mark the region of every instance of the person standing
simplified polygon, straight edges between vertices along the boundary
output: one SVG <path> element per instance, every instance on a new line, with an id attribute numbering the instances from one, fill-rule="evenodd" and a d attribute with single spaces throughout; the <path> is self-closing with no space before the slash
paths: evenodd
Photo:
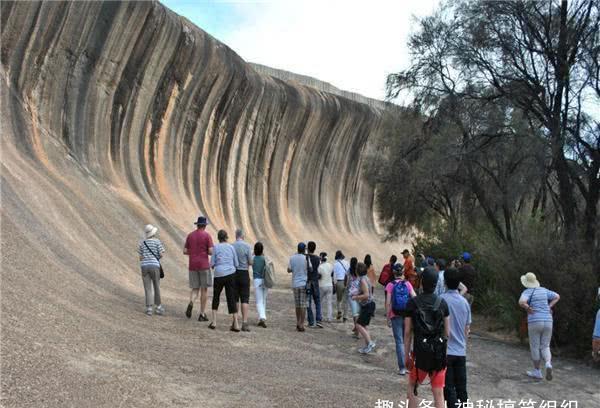
<path id="1" fill-rule="evenodd" d="M 435 262 L 435 269 L 438 275 L 438 278 L 434 293 L 439 296 L 444 293 L 446 289 L 445 285 L 444 272 L 445 274 L 446 263 L 445 259 L 437 259 Z"/>
<path id="2" fill-rule="evenodd" d="M 308 254 L 307 257 L 309 261 L 309 268 L 307 280 L 307 296 L 308 300 L 307 309 L 307 315 L 309 327 L 314 328 L 323 328 L 322 324 L 322 316 L 318 270 L 320 263 L 320 258 L 314 253 L 316 249 L 316 243 L 313 241 L 309 241 L 307 245 Z M 311 304 L 314 300 L 315 308 L 315 312 L 313 313 Z"/>
<path id="3" fill-rule="evenodd" d="M 465 296 L 471 306 L 474 300 L 473 293 L 475 289 L 475 283 L 477 276 L 477 272 L 471 263 L 472 257 L 469 252 L 464 252 L 461 257 L 462 259 L 462 264 L 459 269 L 459 271 L 461 274 L 462 283 L 468 288 L 469 292 Z"/>
<path id="4" fill-rule="evenodd" d="M 535 370 L 527 371 L 527 376 L 537 379 L 542 379 L 541 364 L 542 357 L 545 362 L 547 380 L 552 380 L 553 377 L 550 344 L 553 327 L 552 307 L 560 300 L 559 294 L 540 286 L 535 274 L 529 272 L 521 276 L 521 283 L 526 288 L 522 293 L 519 300 L 519 306 L 526 310 L 528 315 L 528 334 L 529 338 L 531 355 Z"/>
<path id="5" fill-rule="evenodd" d="M 385 288 L 388 284 L 394 280 L 394 267 L 397 261 L 397 257 L 394 255 L 392 255 L 389 260 L 388 264 L 384 265 L 380 274 L 378 281 L 384 288 L 384 295 L 387 301 L 387 292 L 385 292 Z"/>
<path id="6" fill-rule="evenodd" d="M 249 244 L 244 241 L 244 235 L 242 229 L 237 229 L 235 233 L 236 235 L 236 241 L 233 246 L 237 254 L 239 265 L 235 275 L 236 283 L 236 291 L 241 308 L 242 316 L 242 331 L 249 332 L 250 330 L 247 320 L 248 320 L 250 289 L 249 267 L 252 263 L 252 249 Z"/>
<path id="7" fill-rule="evenodd" d="M 254 246 L 254 256 L 252 264 L 253 274 L 253 279 L 255 291 L 256 305 L 257 311 L 259 318 L 258 326 L 261 327 L 266 328 L 266 306 L 268 289 L 265 285 L 264 282 L 266 263 L 266 259 L 264 255 L 264 248 L 262 242 L 257 242 Z"/>
<path id="8" fill-rule="evenodd" d="M 333 305 L 332 301 L 333 293 L 333 266 L 327 262 L 327 252 L 320 252 L 320 261 L 321 263 L 318 269 L 319 287 L 321 298 L 321 305 L 322 311 L 326 311 L 325 317 L 326 315 L 325 321 L 331 323 L 333 319 Z"/>
<path id="9" fill-rule="evenodd" d="M 445 280 L 448 290 L 440 296 L 446 301 L 448 306 L 450 315 L 449 324 L 450 322 L 447 352 L 447 369 L 445 379 L 444 396 L 448 407 L 462 407 L 468 401 L 466 358 L 467 341 L 469 334 L 471 322 L 471 309 L 467 300 L 459 293 L 458 288 L 460 283 L 461 273 L 456 268 L 450 268 L 445 271 Z"/>
<path id="10" fill-rule="evenodd" d="M 350 265 L 348 273 L 347 294 L 348 303 L 349 303 L 354 325 L 352 331 L 357 339 L 359 335 L 356 325 L 356 322 L 360 314 L 360 304 L 358 300 L 353 300 L 355 295 L 358 295 L 360 292 L 360 286 L 361 280 L 358 274 L 357 268 L 358 262 L 357 257 L 352 257 L 350 261 Z"/>
<path id="11" fill-rule="evenodd" d="M 161 302 L 160 287 L 160 261 L 165 251 L 163 244 L 156 236 L 158 228 L 150 224 L 145 226 L 144 233 L 145 239 L 138 244 L 138 252 L 145 295 L 146 314 L 151 317 L 153 313 L 153 308 L 156 304 L 156 314 L 163 315 L 165 311 L 164 307 Z"/>
<path id="12" fill-rule="evenodd" d="M 216 329 L 217 317 L 217 313 L 219 305 L 221 291 L 225 288 L 228 311 L 232 319 L 231 331 L 236 332 L 240 332 L 237 314 L 237 299 L 235 275 L 236 271 L 239 267 L 239 263 L 237 258 L 237 254 L 233 246 L 227 242 L 228 236 L 225 230 L 218 230 L 218 239 L 219 243 L 215 246 L 211 259 L 211 265 L 214 270 L 214 283 L 212 305 L 211 321 L 208 327 L 213 330 Z"/>
<path id="13" fill-rule="evenodd" d="M 291 256 L 288 265 L 288 273 L 292 273 L 292 289 L 294 296 L 296 315 L 296 330 L 303 333 L 305 330 L 304 326 L 306 314 L 307 298 L 307 283 L 308 267 L 309 261 L 305 254 L 306 246 L 302 241 L 297 247 L 297 253 Z"/>
<path id="14" fill-rule="evenodd" d="M 409 377 L 407 391 L 408 407 L 413 408 L 417 407 L 416 396 L 417 384 L 421 384 L 429 375 L 434 401 L 434 407 L 439 408 L 445 408 L 443 391 L 445 383 L 447 340 L 449 332 L 449 309 L 445 301 L 440 297 L 436 296 L 434 292 L 439 276 L 436 272 L 429 270 L 422 274 L 422 285 L 423 293 L 409 300 L 407 306 L 407 316 L 405 320 L 405 332 L 404 341 L 406 366 L 409 371 Z M 413 337 L 414 333 L 414 356 L 410 353 Z"/>
<path id="15" fill-rule="evenodd" d="M 190 295 L 189 302 L 185 315 L 191 319 L 194 301 L 197 301 L 200 292 L 200 313 L 197 321 L 208 321 L 205 311 L 208 298 L 208 288 L 212 286 L 213 282 L 209 259 L 209 255 L 212 255 L 213 247 L 213 242 L 211 237 L 206 230 L 208 223 L 206 217 L 200 216 L 195 223 L 198 228 L 187 236 L 183 252 L 190 259 L 188 264 Z"/>
<path id="16" fill-rule="evenodd" d="M 376 273 L 374 267 L 372 263 L 371 255 L 367 254 L 364 259 L 364 264 L 366 265 L 367 269 L 367 276 L 370 282 L 371 286 L 371 291 L 375 290 L 374 289 L 377 278 L 376 277 Z"/>
<path id="17" fill-rule="evenodd" d="M 409 281 L 413 287 L 413 288 L 417 289 L 421 286 L 418 281 L 418 276 L 416 272 L 414 264 L 414 260 L 409 250 L 405 248 L 402 253 L 404 259 L 403 264 L 404 275 L 407 281 Z"/>
<path id="18" fill-rule="evenodd" d="M 343 323 L 347 321 L 346 315 L 348 306 L 346 290 L 348 279 L 349 263 L 343 258 L 345 258 L 341 250 L 337 250 L 335 256 L 335 261 L 333 266 L 335 282 L 337 303 L 337 314 L 336 319 L 338 320 L 343 319 Z"/>
<path id="19" fill-rule="evenodd" d="M 353 301 L 359 302 L 360 308 L 360 312 L 357 320 L 356 321 L 356 329 L 365 342 L 365 346 L 358 351 L 362 354 L 367 354 L 372 352 L 375 348 L 376 344 L 372 339 L 368 330 L 371 318 L 374 316 L 376 306 L 372 294 L 370 287 L 370 283 L 367 277 L 367 269 L 365 263 L 357 263 L 356 270 L 360 280 L 359 289 L 359 293 L 351 297 Z"/>
<path id="20" fill-rule="evenodd" d="M 387 294 L 385 306 L 387 313 L 388 326 L 392 328 L 395 343 L 398 367 L 399 368 L 398 375 L 406 375 L 405 359 L 404 352 L 404 320 L 407 315 L 407 308 L 408 299 L 416 296 L 414 289 L 410 283 L 405 279 L 403 271 L 402 265 L 396 264 L 394 270 L 395 280 L 387 285 L 385 289 Z"/>

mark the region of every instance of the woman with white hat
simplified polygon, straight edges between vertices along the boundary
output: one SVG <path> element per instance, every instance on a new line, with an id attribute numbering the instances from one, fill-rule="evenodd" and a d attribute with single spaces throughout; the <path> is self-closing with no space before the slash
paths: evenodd
<path id="1" fill-rule="evenodd" d="M 534 370 L 527 371 L 527 376 L 537 379 L 543 379 L 540 367 L 542 357 L 545 362 L 547 380 L 552 380 L 552 368 L 550 346 L 553 326 L 552 307 L 559 301 L 560 297 L 557 293 L 540 286 L 535 274 L 529 272 L 521 277 L 521 283 L 526 288 L 521 295 L 519 302 L 520 307 L 526 310 L 528 315 L 528 334 L 529 338 L 531 355 L 533 362 Z"/>
<path id="2" fill-rule="evenodd" d="M 147 316 L 152 316 L 153 312 L 153 306 L 156 305 L 156 314 L 163 315 L 165 311 L 164 307 L 161 303 L 160 290 L 160 270 L 161 266 L 159 261 L 165 251 L 163 244 L 156 236 L 158 228 L 150 224 L 145 226 L 144 233 L 145 239 L 140 242 L 138 247 L 138 251 L 145 294 L 146 312 Z"/>

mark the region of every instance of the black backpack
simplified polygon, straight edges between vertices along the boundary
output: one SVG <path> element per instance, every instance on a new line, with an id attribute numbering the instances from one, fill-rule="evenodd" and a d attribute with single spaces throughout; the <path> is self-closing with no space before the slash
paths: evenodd
<path id="1" fill-rule="evenodd" d="M 430 373 L 441 370 L 446 367 L 447 345 L 447 341 L 444 331 L 444 317 L 440 307 L 442 299 L 438 296 L 434 302 L 433 306 L 423 305 L 419 296 L 413 299 L 415 303 L 416 307 L 413 320 L 415 336 L 414 344 L 415 364 L 417 368 Z"/>

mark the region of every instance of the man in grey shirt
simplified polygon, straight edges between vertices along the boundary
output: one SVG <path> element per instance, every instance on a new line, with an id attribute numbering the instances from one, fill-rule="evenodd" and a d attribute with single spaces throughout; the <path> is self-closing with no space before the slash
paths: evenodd
<path id="1" fill-rule="evenodd" d="M 239 264 L 236 273 L 235 278 L 238 301 L 241 305 L 242 317 L 242 331 L 250 331 L 249 326 L 247 321 L 248 317 L 250 289 L 249 266 L 252 265 L 252 251 L 250 245 L 243 240 L 244 236 L 242 229 L 236 229 L 236 241 L 233 246 L 237 254 Z M 237 310 L 241 310 L 239 306 Z"/>
<path id="2" fill-rule="evenodd" d="M 292 290 L 294 295 L 297 324 L 296 330 L 300 332 L 305 332 L 304 324 L 306 315 L 307 299 L 307 280 L 309 264 L 308 260 L 305 254 L 306 246 L 303 242 L 298 244 L 297 253 L 290 257 L 288 268 L 288 273 L 292 273 Z"/>

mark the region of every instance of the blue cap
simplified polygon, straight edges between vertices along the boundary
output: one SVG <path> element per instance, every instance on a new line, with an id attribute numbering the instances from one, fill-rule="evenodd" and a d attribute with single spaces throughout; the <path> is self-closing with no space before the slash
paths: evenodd
<path id="1" fill-rule="evenodd" d="M 304 242 L 300 242 L 297 247 L 298 248 L 298 252 L 304 252 L 306 248 L 306 244 Z"/>
<path id="2" fill-rule="evenodd" d="M 206 217 L 200 216 L 199 218 L 198 216 L 197 222 L 194 223 L 195 225 L 204 226 L 208 225 L 208 221 Z"/>
<path id="3" fill-rule="evenodd" d="M 471 260 L 471 254 L 468 252 L 464 252 L 462 255 L 462 259 L 467 262 Z"/>

